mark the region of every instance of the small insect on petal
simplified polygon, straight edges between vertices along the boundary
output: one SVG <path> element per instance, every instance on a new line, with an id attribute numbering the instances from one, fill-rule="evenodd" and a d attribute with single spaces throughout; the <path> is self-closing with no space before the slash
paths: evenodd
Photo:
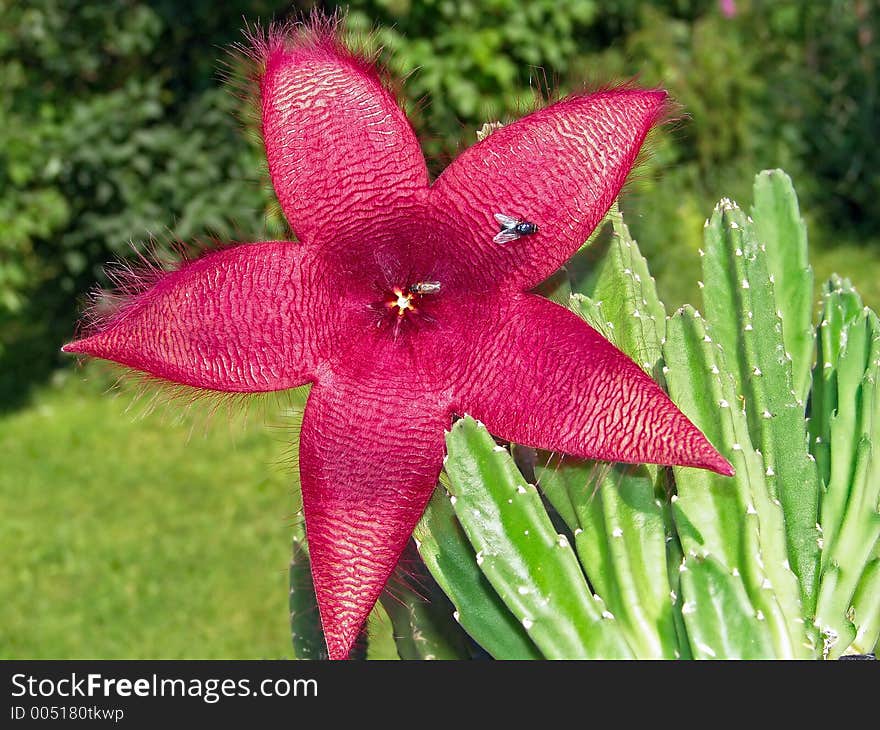
<path id="1" fill-rule="evenodd" d="M 500 231 L 494 236 L 493 241 L 499 244 L 505 244 L 516 240 L 523 236 L 531 235 L 538 232 L 538 226 L 534 223 L 505 214 L 495 212 L 494 217 L 500 226 Z"/>
<path id="2" fill-rule="evenodd" d="M 436 281 L 426 281 L 424 282 L 418 282 L 409 287 L 409 290 L 413 293 L 419 295 L 427 295 L 439 293 L 441 289 L 441 283 Z"/>

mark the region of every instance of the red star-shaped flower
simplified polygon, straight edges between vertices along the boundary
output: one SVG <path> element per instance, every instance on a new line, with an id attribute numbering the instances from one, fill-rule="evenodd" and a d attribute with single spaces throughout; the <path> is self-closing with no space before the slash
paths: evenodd
<path id="1" fill-rule="evenodd" d="M 570 97 L 499 129 L 465 152 L 432 184 L 411 126 L 371 64 L 344 48 L 332 31 L 317 25 L 272 32 L 253 49 L 261 66 L 260 91 L 263 136 L 273 186 L 299 242 L 259 242 L 228 247 L 183 264 L 135 294 L 90 334 L 63 349 L 109 359 L 176 383 L 225 392 L 273 391 L 312 383 L 301 432 L 300 473 L 315 586 L 330 656 L 344 659 L 398 559 L 435 486 L 444 456 L 444 434 L 455 414 L 470 413 L 501 439 L 586 458 L 692 466 L 732 474 L 731 467 L 643 371 L 570 311 L 528 292 L 581 247 L 617 195 L 649 130 L 666 110 L 665 91 L 623 88 Z M 506 243 L 496 242 L 496 213 L 533 225 Z"/>

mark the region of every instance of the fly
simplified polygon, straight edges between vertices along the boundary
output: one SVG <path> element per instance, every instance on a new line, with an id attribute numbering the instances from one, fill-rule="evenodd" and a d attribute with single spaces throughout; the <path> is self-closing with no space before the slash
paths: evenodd
<path id="1" fill-rule="evenodd" d="M 493 241 L 499 244 L 505 244 L 516 240 L 525 235 L 531 235 L 538 232 L 538 228 L 537 224 L 521 220 L 514 217 L 499 213 L 495 213 L 494 217 L 500 226 L 500 231 L 494 236 Z"/>
<path id="2" fill-rule="evenodd" d="M 419 295 L 429 295 L 438 293 L 441 288 L 441 283 L 434 281 L 426 281 L 424 282 L 418 282 L 409 287 L 409 290 L 413 293 Z"/>

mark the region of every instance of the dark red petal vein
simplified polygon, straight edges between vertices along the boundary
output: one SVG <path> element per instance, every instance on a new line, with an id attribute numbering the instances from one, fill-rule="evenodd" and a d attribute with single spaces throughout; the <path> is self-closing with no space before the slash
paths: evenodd
<path id="1" fill-rule="evenodd" d="M 306 408 L 300 443 L 300 468 L 305 516 L 315 587 L 330 657 L 336 659 L 346 658 L 361 627 L 375 603 L 423 511 L 437 481 L 444 452 L 444 430 L 450 422 L 437 396 L 431 397 L 419 379 L 412 376 L 406 355 L 394 356 L 391 347 L 388 358 L 376 353 L 379 362 L 353 357 L 349 364 L 323 376 L 319 384 L 313 387 Z"/>
<path id="2" fill-rule="evenodd" d="M 312 379 L 317 365 L 332 354 L 339 328 L 334 306 L 328 306 L 332 292 L 315 262 L 299 243 L 274 242 L 245 244 L 213 252 L 164 275 L 154 286 L 134 298 L 96 332 L 63 347 L 66 352 L 81 353 L 112 360 L 163 379 L 200 388 L 232 392 L 260 392 L 295 387 Z"/>
<path id="3" fill-rule="evenodd" d="M 355 233 L 366 240 L 383 215 L 409 206 L 414 195 L 425 192 L 428 176 L 421 150 L 408 120 L 370 63 L 349 53 L 327 29 L 303 28 L 272 38 L 259 52 L 266 67 L 260 83 L 263 136 L 272 182 L 287 219 L 302 242 L 329 245 L 350 240 Z"/>
<path id="4" fill-rule="evenodd" d="M 532 288 L 553 273 L 585 242 L 617 196 L 651 127 L 663 116 L 667 101 L 666 91 L 623 88 L 568 98 L 492 132 L 485 140 L 468 149 L 449 166 L 432 186 L 431 200 L 439 219 L 457 219 L 460 230 L 453 254 L 466 266 L 483 272 L 485 279 L 506 289 L 521 290 Z M 539 232 L 502 245 L 492 242 L 499 228 L 493 217 L 496 212 L 538 224 Z"/>
<path id="5" fill-rule="evenodd" d="M 577 316 L 558 305 L 529 294 L 518 294 L 497 305 L 480 323 L 472 321 L 451 329 L 448 352 L 459 378 L 456 409 L 483 421 L 492 434 L 521 444 L 587 458 L 620 462 L 694 466 L 732 475 L 732 467 L 663 392 L 658 385 L 635 364 Z"/>

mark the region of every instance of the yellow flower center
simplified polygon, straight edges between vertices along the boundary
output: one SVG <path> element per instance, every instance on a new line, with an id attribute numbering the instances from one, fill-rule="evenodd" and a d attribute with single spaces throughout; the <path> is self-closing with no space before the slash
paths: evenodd
<path id="1" fill-rule="evenodd" d="M 396 286 L 392 291 L 393 297 L 386 302 L 386 306 L 392 310 L 396 310 L 397 317 L 403 318 L 408 310 L 415 310 L 412 293 Z"/>

